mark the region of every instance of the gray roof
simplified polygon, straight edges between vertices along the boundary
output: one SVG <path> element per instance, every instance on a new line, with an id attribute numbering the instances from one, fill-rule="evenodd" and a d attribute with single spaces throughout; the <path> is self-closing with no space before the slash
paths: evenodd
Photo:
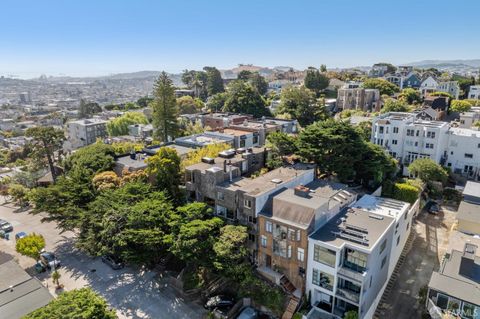
<path id="1" fill-rule="evenodd" d="M 27 274 L 15 261 L 11 260 L 0 265 L 0 313 L 2 318 L 17 319 L 22 317 L 35 310 L 48 304 L 53 298 L 46 288 L 36 279 Z"/>
<path id="2" fill-rule="evenodd" d="M 476 197 L 480 197 L 480 183 L 478 182 L 468 181 L 464 189 L 463 194 L 464 195 Z"/>
<path id="3" fill-rule="evenodd" d="M 445 260 L 441 268 L 438 272 L 433 272 L 429 284 L 429 288 L 442 292 L 449 295 L 476 305 L 480 305 L 480 290 L 478 285 L 480 282 L 480 259 L 477 255 L 472 259 L 463 256 L 463 251 L 452 250 L 449 259 Z"/>
<path id="4" fill-rule="evenodd" d="M 287 183 L 302 175 L 312 171 L 316 167 L 313 165 L 299 163 L 291 166 L 278 168 L 256 178 L 249 178 L 243 177 L 235 179 L 231 182 L 225 182 L 219 186 L 232 191 L 240 190 L 251 196 L 257 196 L 265 193 L 277 188 L 282 188 Z"/>
<path id="5" fill-rule="evenodd" d="M 470 203 L 463 201 L 461 201 L 461 202 L 458 209 L 457 215 L 457 219 L 460 219 L 471 222 L 480 223 L 480 205 L 478 205 Z"/>
<path id="6" fill-rule="evenodd" d="M 136 159 L 131 159 L 130 155 L 126 155 L 119 157 L 117 157 L 116 162 L 119 164 L 123 165 L 124 167 L 128 167 L 138 169 L 143 169 L 147 167 L 145 160 L 148 157 L 142 154 L 136 154 Z"/>
<path id="7" fill-rule="evenodd" d="M 325 225 L 317 230 L 310 236 L 311 238 L 340 248 L 347 243 L 351 246 L 353 246 L 369 250 L 373 248 L 382 237 L 385 232 L 394 222 L 394 218 L 376 214 L 360 209 L 347 207 L 345 208 Z M 348 225 L 352 227 L 359 227 L 365 235 L 367 241 L 363 244 L 345 237 L 338 236 L 337 234 L 341 233 L 344 228 L 344 225 Z"/>
<path id="8" fill-rule="evenodd" d="M 306 198 L 295 194 L 295 188 L 285 189 L 281 192 L 273 197 L 273 205 L 267 205 L 268 209 L 261 214 L 274 220 L 302 228 L 308 228 L 314 218 L 316 211 L 317 210 L 328 204 L 328 209 L 341 204 L 356 195 L 345 190 L 347 186 L 343 184 L 329 182 L 320 180 L 316 180 L 304 185 L 309 188 L 310 192 Z"/>

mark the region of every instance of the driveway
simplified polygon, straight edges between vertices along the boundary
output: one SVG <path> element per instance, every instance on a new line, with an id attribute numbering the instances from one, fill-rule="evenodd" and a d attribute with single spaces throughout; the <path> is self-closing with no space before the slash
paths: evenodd
<path id="1" fill-rule="evenodd" d="M 385 302 L 380 305 L 381 313 L 381 318 L 390 318 L 403 319 L 422 318 L 422 314 L 426 306 L 418 302 L 420 289 L 427 285 L 434 270 L 438 270 L 441 258 L 447 250 L 449 234 L 455 221 L 456 212 L 446 207 L 442 207 L 442 211 L 437 216 L 429 214 L 424 211 L 420 212 L 413 229 L 415 237 L 412 247 L 406 256 L 405 261 L 400 270 L 397 278 Z"/>
<path id="2" fill-rule="evenodd" d="M 41 223 L 42 215 L 33 215 L 24 211 L 20 212 L 10 205 L 6 204 L 0 206 L 0 219 L 5 219 L 13 224 L 14 230 L 11 237 L 17 232 L 22 231 L 29 233 L 35 232 L 43 235 L 46 241 L 46 250 L 53 251 L 61 262 L 62 266 L 59 271 L 61 275 L 60 281 L 67 290 L 89 286 L 105 298 L 117 311 L 119 318 L 148 318 L 171 319 L 203 318 L 206 312 L 200 305 L 185 301 L 178 297 L 165 279 L 154 272 L 142 270 L 135 270 L 128 267 L 118 271 L 113 270 L 96 258 L 91 258 L 74 247 L 75 235 L 71 232 L 60 233 L 54 222 Z M 6 240 L 0 239 L 0 251 L 14 256 L 18 263 L 32 275 L 36 276 L 55 295 L 55 291 L 49 273 L 37 274 L 33 271 L 34 260 L 16 253 L 14 239 Z"/>

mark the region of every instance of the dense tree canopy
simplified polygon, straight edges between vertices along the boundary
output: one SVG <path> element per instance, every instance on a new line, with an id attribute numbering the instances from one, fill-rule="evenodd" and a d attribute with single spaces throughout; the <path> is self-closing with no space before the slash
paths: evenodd
<path id="1" fill-rule="evenodd" d="M 61 151 L 65 137 L 65 136 L 62 130 L 51 127 L 38 126 L 38 127 L 29 128 L 26 132 L 26 136 L 32 138 L 29 142 L 30 157 L 34 159 L 37 163 L 47 163 L 54 181 L 56 181 L 57 175 L 54 165 L 55 163 L 55 152 Z"/>
<path id="2" fill-rule="evenodd" d="M 329 80 L 327 76 L 322 73 L 317 69 L 313 68 L 308 68 L 310 69 L 307 69 L 304 81 L 304 86 L 309 89 L 316 93 L 317 98 L 319 94 L 322 90 L 323 90 L 327 88 L 329 84 Z"/>
<path id="3" fill-rule="evenodd" d="M 184 96 L 176 99 L 176 104 L 179 111 L 179 114 L 192 114 L 200 112 L 204 106 L 204 104 L 200 99 L 196 98 L 195 99 L 190 96 Z"/>
<path id="4" fill-rule="evenodd" d="M 82 118 L 88 118 L 92 116 L 97 113 L 101 113 L 102 109 L 97 102 L 88 102 L 83 99 L 80 100 L 79 113 L 79 117 Z"/>
<path id="5" fill-rule="evenodd" d="M 406 88 L 402 90 L 399 95 L 399 100 L 401 100 L 409 105 L 419 103 L 422 101 L 420 94 L 421 93 L 417 90 L 412 88 Z"/>
<path id="6" fill-rule="evenodd" d="M 223 111 L 230 112 L 247 114 L 251 114 L 255 117 L 259 117 L 270 114 L 268 109 L 263 98 L 255 88 L 249 83 L 242 81 L 234 81 L 229 87 L 227 93 L 228 93 L 227 98 L 224 105 Z"/>
<path id="7" fill-rule="evenodd" d="M 152 119 L 153 117 L 154 136 L 163 142 L 167 142 L 176 137 L 178 133 L 178 124 L 177 120 L 178 112 L 174 91 L 175 90 L 171 80 L 165 72 L 162 72 L 161 74 L 155 82 L 154 87 L 154 99 L 150 104 L 153 111 Z"/>
<path id="8" fill-rule="evenodd" d="M 17 240 L 15 245 L 16 251 L 22 255 L 38 260 L 40 253 L 45 247 L 45 241 L 42 235 L 31 233 L 24 237 Z"/>
<path id="9" fill-rule="evenodd" d="M 472 104 L 467 101 L 463 100 L 453 100 L 450 105 L 449 110 L 453 112 L 457 112 L 459 113 L 466 112 L 470 110 L 472 106 Z"/>
<path id="10" fill-rule="evenodd" d="M 412 162 L 408 167 L 409 172 L 413 175 L 419 178 L 424 182 L 428 184 L 433 181 L 438 181 L 444 183 L 448 180 L 448 173 L 443 167 L 432 160 L 427 158 L 419 158 Z"/>
<path id="11" fill-rule="evenodd" d="M 398 100 L 391 98 L 389 98 L 385 100 L 383 107 L 381 110 L 382 113 L 393 112 L 408 112 L 410 109 L 408 105 L 402 99 Z"/>
<path id="12" fill-rule="evenodd" d="M 217 68 L 213 67 L 209 67 L 207 66 L 203 68 L 206 73 L 206 88 L 208 96 L 210 96 L 214 95 L 218 93 L 224 92 L 224 86 L 220 71 Z"/>
<path id="13" fill-rule="evenodd" d="M 147 118 L 143 113 L 137 112 L 128 112 L 121 115 L 121 116 L 109 121 L 107 124 L 107 131 L 110 136 L 115 136 L 128 135 L 129 131 L 128 130 L 128 125 L 141 124 L 148 124 Z"/>
<path id="14" fill-rule="evenodd" d="M 34 311 L 23 318 L 24 319 L 116 319 L 117 317 L 114 310 L 111 310 L 105 300 L 89 288 L 82 288 L 62 293 L 55 299 L 45 306 Z"/>
<path id="15" fill-rule="evenodd" d="M 147 173 L 154 178 L 154 182 L 153 183 L 158 189 L 165 190 L 170 197 L 177 202 L 181 202 L 182 195 L 180 188 L 181 177 L 180 164 L 180 158 L 174 149 L 167 147 L 161 147 L 155 155 L 147 158 Z"/>
<path id="16" fill-rule="evenodd" d="M 281 114 L 290 114 L 292 118 L 297 119 L 300 125 L 305 126 L 310 124 L 318 120 L 322 120 L 326 118 L 326 113 L 325 108 L 317 99 L 314 92 L 304 87 L 299 87 L 289 86 L 291 87 L 284 88 L 281 93 L 281 101 L 279 106 L 277 112 Z"/>
<path id="17" fill-rule="evenodd" d="M 221 111 L 223 108 L 225 103 L 228 96 L 226 92 L 222 92 L 224 93 L 220 93 L 210 96 L 206 102 L 206 106 L 210 111 L 215 112 Z"/>
<path id="18" fill-rule="evenodd" d="M 363 86 L 364 88 L 373 89 L 377 89 L 379 90 L 381 95 L 387 95 L 392 96 L 394 93 L 399 92 L 399 87 L 394 84 L 391 83 L 386 80 L 379 78 L 371 78 L 364 81 Z"/>
<path id="19" fill-rule="evenodd" d="M 390 157 L 378 148 L 370 143 L 365 141 L 359 131 L 346 122 L 329 119 L 325 121 L 313 123 L 300 133 L 297 145 L 299 155 L 303 156 L 307 160 L 315 162 L 322 174 L 336 174 L 340 181 L 349 181 L 354 180 L 362 183 L 366 185 L 370 183 L 377 183 L 395 170 L 395 164 Z"/>

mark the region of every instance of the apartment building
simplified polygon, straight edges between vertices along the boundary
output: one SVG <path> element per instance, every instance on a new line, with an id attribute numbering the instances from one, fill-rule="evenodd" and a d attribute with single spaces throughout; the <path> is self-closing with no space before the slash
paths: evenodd
<path id="1" fill-rule="evenodd" d="M 327 313 L 336 318 L 342 318 L 345 312 L 354 311 L 358 313 L 359 318 L 372 318 L 376 308 L 401 253 L 411 229 L 411 219 L 418 208 L 418 204 L 412 207 L 408 203 L 369 195 L 365 195 L 358 202 L 344 209 L 327 223 L 316 231 L 309 237 L 306 288 L 311 297 L 312 312 L 308 314 L 306 318 L 315 318 L 316 313 Z"/>
<path id="2" fill-rule="evenodd" d="M 269 201 L 271 195 L 290 187 L 307 184 L 313 180 L 315 175 L 315 165 L 299 163 L 290 166 L 278 168 L 256 178 L 239 177 L 230 179 L 220 184 L 215 187 L 215 213 L 230 222 L 233 222 L 248 226 L 249 230 L 249 245 L 252 262 L 257 262 L 258 232 L 258 215 L 262 212 Z"/>
<path id="3" fill-rule="evenodd" d="M 479 121 L 480 121 L 480 107 L 472 107 L 470 111 L 466 112 L 460 113 L 459 126 L 461 128 L 474 128 L 474 124 Z"/>
<path id="4" fill-rule="evenodd" d="M 108 135 L 106 128 L 106 121 L 95 118 L 85 119 L 74 121 L 67 123 L 67 140 L 64 145 L 64 148 L 68 151 L 74 150 L 91 144 L 95 143 L 98 138 L 104 138 Z"/>
<path id="5" fill-rule="evenodd" d="M 343 88 L 338 90 L 336 107 L 338 112 L 345 110 L 377 111 L 379 111 L 381 106 L 381 99 L 379 89 L 350 88 Z"/>
<path id="6" fill-rule="evenodd" d="M 408 165 L 417 158 L 429 158 L 440 164 L 450 168 L 454 173 L 459 174 L 471 179 L 478 179 L 480 176 L 480 133 L 478 130 L 456 127 L 446 122 L 422 120 L 418 119 L 418 114 L 411 113 L 391 112 L 379 116 L 373 120 L 372 127 L 372 142 L 381 146 L 404 165 Z M 405 169 L 404 173 L 409 174 Z"/>
<path id="7" fill-rule="evenodd" d="M 326 223 L 343 208 L 351 204 L 356 198 L 356 194 L 348 191 L 345 184 L 317 180 L 304 185 L 298 185 L 292 188 L 285 189 L 278 194 L 272 196 L 271 202 L 258 216 L 258 232 L 260 241 L 258 247 L 258 271 L 277 284 L 300 297 L 305 292 L 305 280 L 308 246 L 308 235 Z"/>
<path id="8" fill-rule="evenodd" d="M 469 90 L 468 97 L 470 99 L 480 99 L 480 85 L 472 85 Z"/>
<path id="9" fill-rule="evenodd" d="M 218 112 L 214 113 L 210 113 L 201 115 L 201 120 L 204 127 L 208 127 L 215 130 L 227 127 L 231 125 L 237 125 L 241 124 L 246 120 L 253 120 L 253 116 L 248 114 L 221 113 Z"/>
<path id="10" fill-rule="evenodd" d="M 216 158 L 203 158 L 201 162 L 185 167 L 185 184 L 188 195 L 192 200 L 208 202 L 213 207 L 218 196 L 216 187 L 225 182 L 232 181 L 244 175 L 248 175 L 261 169 L 265 165 L 267 154 L 267 150 L 263 148 L 253 148 L 244 150 L 228 150 L 220 152 Z"/>
<path id="11" fill-rule="evenodd" d="M 442 81 L 444 82 L 439 82 L 437 87 L 437 91 L 442 92 L 444 92 L 450 94 L 454 99 L 458 99 L 460 94 L 460 89 L 459 85 L 457 81 Z"/>
<path id="12" fill-rule="evenodd" d="M 200 148 L 208 145 L 215 144 L 225 143 L 234 146 L 234 137 L 228 134 L 224 134 L 219 132 L 204 132 L 202 133 L 196 134 L 188 136 L 180 137 L 175 139 L 175 144 L 186 147 L 195 148 Z"/>

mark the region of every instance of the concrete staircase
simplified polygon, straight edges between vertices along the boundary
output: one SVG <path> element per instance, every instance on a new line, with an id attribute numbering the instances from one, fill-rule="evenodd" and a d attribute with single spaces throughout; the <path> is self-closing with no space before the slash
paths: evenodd
<path id="1" fill-rule="evenodd" d="M 285 291 L 290 294 L 294 294 L 293 293 L 296 289 L 295 287 L 289 280 L 286 276 L 282 276 L 282 277 L 280 280 L 280 284 Z"/>
<path id="2" fill-rule="evenodd" d="M 387 304 L 386 303 L 388 297 L 398 277 L 399 272 L 404 263 L 406 256 L 410 250 L 416 237 L 414 229 L 411 230 L 411 231 L 396 265 L 388 282 L 381 299 L 374 314 L 373 319 L 381 319 L 385 318 L 385 312 Z M 414 227 L 412 224 L 412 228 Z"/>
<path id="3" fill-rule="evenodd" d="M 293 316 L 294 315 L 299 303 L 299 299 L 293 296 L 294 297 L 291 297 L 289 301 L 286 309 L 282 316 L 282 319 L 291 319 Z"/>

